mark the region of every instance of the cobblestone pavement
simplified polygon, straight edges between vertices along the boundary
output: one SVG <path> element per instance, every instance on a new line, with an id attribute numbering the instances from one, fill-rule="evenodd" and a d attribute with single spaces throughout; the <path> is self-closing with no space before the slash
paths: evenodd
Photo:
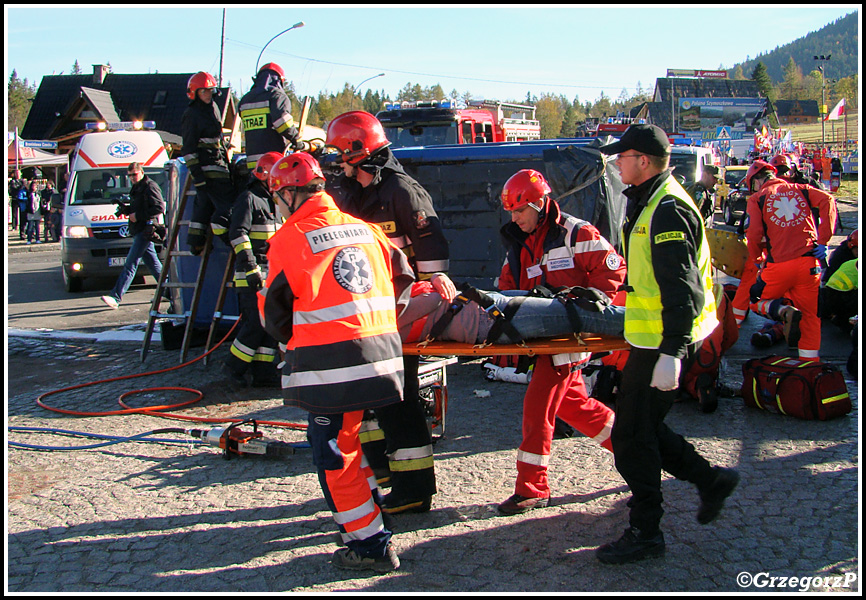
<path id="1" fill-rule="evenodd" d="M 485 382 L 479 362 L 463 361 L 448 367 L 449 406 L 445 436 L 434 446 L 439 490 L 430 513 L 396 516 L 394 543 L 403 564 L 399 572 L 364 576 L 330 566 L 336 528 L 322 496 L 308 450 L 279 461 L 244 456 L 225 461 L 216 447 L 129 442 L 92 450 L 56 452 L 7 449 L 7 592 L 352 592 L 615 592 L 860 591 L 859 406 L 857 381 L 847 378 L 855 409 L 848 416 L 827 422 L 801 421 L 744 407 L 739 393 L 742 363 L 757 353 L 747 342 L 760 320 L 751 316 L 726 358 L 721 378 L 725 391 L 716 412 L 704 415 L 693 401 L 675 404 L 666 422 L 691 440 L 711 462 L 738 468 L 743 478 L 717 521 L 704 527 L 695 522 L 698 495 L 692 486 L 668 477 L 663 481 L 667 556 L 620 567 L 602 565 L 594 558 L 595 547 L 619 537 L 627 523 L 628 490 L 614 467 L 612 456 L 582 436 L 555 441 L 550 467 L 552 506 L 514 517 L 498 517 L 495 506 L 513 492 L 524 385 Z M 179 353 L 154 347 L 144 366 L 139 361 L 140 343 L 10 337 L 7 346 L 7 425 L 128 436 L 163 428 L 206 428 L 210 426 L 137 414 L 80 417 L 49 411 L 35 404 L 39 394 L 75 384 L 176 366 Z M 152 386 L 183 386 L 202 390 L 203 400 L 176 412 L 203 418 L 252 417 L 263 421 L 304 422 L 304 413 L 283 406 L 275 390 L 232 390 L 218 373 L 224 347 L 209 367 L 196 363 L 181 370 L 74 390 L 43 399 L 50 407 L 89 412 L 117 410 L 120 393 Z M 844 368 L 851 341 L 825 326 L 821 359 Z M 64 447 L 94 442 L 62 436 L 12 432 L 12 441 Z M 171 404 L 191 398 L 189 393 L 158 391 L 127 398 L 132 407 Z M 288 441 L 304 441 L 303 431 L 262 426 L 266 436 Z M 857 222 L 856 203 L 843 216 L 849 231 Z M 184 440 L 181 433 L 161 437 Z M 795 354 L 777 347 L 771 352 Z"/>
<path id="2" fill-rule="evenodd" d="M 523 385 L 484 381 L 479 361 L 448 366 L 449 407 L 445 435 L 435 446 L 439 491 L 429 514 L 397 515 L 394 540 L 403 568 L 389 575 L 361 576 L 329 565 L 335 529 L 306 450 L 280 462 L 245 456 L 225 461 L 216 448 L 133 442 L 69 453 L 8 449 L 7 476 L 8 592 L 248 592 L 287 591 L 448 592 L 783 591 L 791 588 L 768 585 L 771 577 L 796 577 L 808 590 L 859 591 L 859 576 L 858 409 L 856 381 L 848 381 L 856 409 L 846 417 L 827 422 L 800 421 L 743 407 L 741 398 L 723 397 L 717 412 L 704 415 L 693 401 L 676 404 L 666 422 L 689 438 L 711 462 L 740 469 L 743 479 L 718 520 L 707 527 L 696 523 L 697 493 L 690 485 L 670 478 L 664 480 L 666 557 L 618 567 L 599 564 L 593 549 L 619 536 L 626 525 L 628 490 L 613 466 L 612 456 L 584 437 L 556 440 L 551 465 L 552 506 L 515 517 L 498 516 L 494 506 L 513 492 Z M 77 417 L 44 410 L 34 402 L 39 394 L 64 386 L 177 365 L 177 353 L 155 348 L 143 366 L 138 361 L 139 344 L 9 338 L 8 424 L 127 436 L 167 427 L 208 427 L 144 415 Z M 153 386 L 184 386 L 203 390 L 203 400 L 178 412 L 202 417 L 251 417 L 271 421 L 303 422 L 302 412 L 284 407 L 271 390 L 232 391 L 218 375 L 218 360 L 206 367 L 200 363 L 160 375 L 87 387 L 43 399 L 49 406 L 87 412 L 118 410 L 117 397 L 123 392 Z M 739 389 L 738 369 L 750 347 L 741 340 L 729 354 L 724 382 L 730 390 Z M 64 446 L 93 442 L 64 437 L 14 432 L 11 440 L 39 445 Z M 126 400 L 132 406 L 170 404 L 190 398 L 184 393 L 150 392 Z M 303 441 L 302 431 L 262 426 L 267 436 L 288 441 Z M 490 397 L 478 397 L 475 390 L 490 390 Z"/>

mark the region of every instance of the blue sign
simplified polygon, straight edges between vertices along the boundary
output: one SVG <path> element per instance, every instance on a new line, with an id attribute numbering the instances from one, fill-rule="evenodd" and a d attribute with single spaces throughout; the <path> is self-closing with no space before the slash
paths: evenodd
<path id="1" fill-rule="evenodd" d="M 21 146 L 29 148 L 37 148 L 56 149 L 58 146 L 57 142 L 53 141 L 45 141 L 37 140 L 35 141 L 31 140 L 27 141 L 21 140 Z"/>

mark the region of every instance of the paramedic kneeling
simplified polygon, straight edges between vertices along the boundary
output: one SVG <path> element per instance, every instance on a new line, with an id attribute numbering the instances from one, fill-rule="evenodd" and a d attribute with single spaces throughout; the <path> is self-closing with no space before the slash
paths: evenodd
<path id="1" fill-rule="evenodd" d="M 628 201 L 624 234 L 628 272 L 624 335 L 631 347 L 617 400 L 612 437 L 615 465 L 631 491 L 629 526 L 620 540 L 601 546 L 595 555 L 603 563 L 621 564 L 664 554 L 665 544 L 660 525 L 662 514 L 661 469 L 698 486 L 701 502 L 696 518 L 704 525 L 715 518 L 740 478 L 735 470 L 711 466 L 688 441 L 665 425 L 664 419 L 677 394 L 680 374 L 688 371 L 690 360 L 699 344 L 718 325 L 710 269 L 710 255 L 701 214 L 681 185 L 673 178 L 669 170 L 670 145 L 666 134 L 656 126 L 640 124 L 631 126 L 618 142 L 599 148 L 605 154 L 615 154 Z"/>

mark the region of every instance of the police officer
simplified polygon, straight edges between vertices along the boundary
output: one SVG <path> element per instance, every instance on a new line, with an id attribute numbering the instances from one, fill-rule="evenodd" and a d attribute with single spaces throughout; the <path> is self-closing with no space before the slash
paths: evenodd
<path id="1" fill-rule="evenodd" d="M 244 127 L 244 136 L 247 165 L 250 171 L 256 168 L 258 160 L 267 152 L 277 152 L 283 155 L 289 145 L 293 146 L 297 142 L 299 133 L 291 114 L 291 102 L 284 90 L 284 72 L 281 66 L 271 62 L 262 66 L 254 79 L 254 86 L 240 100 L 239 111 Z"/>
<path id="2" fill-rule="evenodd" d="M 388 147 L 390 143 L 381 124 L 372 114 L 362 111 L 352 111 L 338 116 L 329 124 L 326 144 L 339 151 L 338 161 L 344 172 L 330 189 L 342 210 L 365 221 L 379 225 L 391 241 L 406 254 L 419 279 L 428 280 L 434 273 L 447 271 L 449 266 L 448 246 L 430 196 L 419 183 L 407 175 Z M 417 372 L 418 357 L 404 356 L 405 379 L 404 402 L 375 410 L 376 417 L 387 447 L 389 475 L 384 470 L 382 435 L 376 428 L 366 432 L 365 453 L 383 484 L 389 477 L 392 490 L 385 498 L 384 508 L 388 513 L 429 511 L 436 489 L 431 436 L 419 395 Z"/>
<path id="3" fill-rule="evenodd" d="M 707 227 L 711 227 L 713 223 L 713 218 L 715 207 L 713 195 L 717 184 L 719 180 L 719 170 L 717 166 L 704 164 L 702 167 L 701 176 L 699 180 L 688 186 L 687 190 L 703 217 Z"/>
<path id="4" fill-rule="evenodd" d="M 717 325 L 709 249 L 706 241 L 702 217 L 695 204 L 669 171 L 670 145 L 666 134 L 657 126 L 641 124 L 630 126 L 619 141 L 600 148 L 602 153 L 615 154 L 628 201 L 624 236 L 628 269 L 624 334 L 631 348 L 623 371 L 612 435 L 615 465 L 631 490 L 629 526 L 619 540 L 599 547 L 595 555 L 602 563 L 621 564 L 664 554 L 665 544 L 660 525 L 662 515 L 661 470 L 697 485 L 701 502 L 696 519 L 703 525 L 715 519 L 740 478 L 735 470 L 711 466 L 691 444 L 664 424 L 664 418 L 676 398 L 680 373 L 687 373 L 696 349 Z"/>
<path id="5" fill-rule="evenodd" d="M 238 332 L 230 349 L 230 355 L 225 364 L 225 371 L 233 383 L 246 386 L 246 372 L 251 371 L 252 387 L 279 387 L 279 379 L 277 369 L 277 343 L 263 328 L 259 317 L 256 296 L 267 276 L 267 254 L 268 241 L 276 231 L 279 225 L 278 217 L 268 185 L 269 174 L 274 164 L 284 156 L 280 152 L 269 152 L 260 157 L 245 189 L 236 199 L 232 209 L 229 237 L 235 255 L 234 270 L 234 283 L 241 315 Z"/>
<path id="6" fill-rule="evenodd" d="M 189 79 L 187 92 L 190 102 L 182 117 L 181 127 L 183 143 L 181 152 L 194 181 L 196 192 L 191 220 L 187 237 L 187 243 L 192 253 L 197 255 L 202 252 L 206 243 L 206 234 L 209 226 L 215 236 L 222 236 L 227 243 L 227 238 L 231 207 L 235 198 L 235 192 L 232 184 L 228 156 L 222 132 L 223 119 L 219 108 L 214 101 L 217 83 L 213 76 L 206 72 L 198 72 Z"/>

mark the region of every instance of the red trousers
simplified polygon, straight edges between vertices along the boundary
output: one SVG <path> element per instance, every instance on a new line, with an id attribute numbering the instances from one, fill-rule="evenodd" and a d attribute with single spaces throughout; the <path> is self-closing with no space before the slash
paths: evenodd
<path id="1" fill-rule="evenodd" d="M 523 416 L 523 440 L 518 450 L 517 467 L 518 475 L 514 493 L 527 497 L 550 497 L 550 490 L 548 485 L 547 466 L 550 458 L 555 420 L 557 416 L 583 434 L 595 440 L 605 448 L 611 450 L 610 434 L 614 418 L 614 412 L 598 400 L 588 397 L 581 371 L 572 371 L 569 365 L 555 367 L 549 355 L 538 356 L 533 375 L 524 397 Z"/>
<path id="2" fill-rule="evenodd" d="M 771 318 L 778 316 L 769 314 L 768 306 L 773 299 L 788 298 L 802 314 L 800 325 L 801 336 L 798 344 L 799 358 L 818 358 L 821 341 L 821 323 L 818 314 L 818 298 L 820 274 L 817 270 L 818 262 L 814 257 L 801 257 L 781 263 L 768 263 L 760 273 L 761 280 L 765 283 L 760 301 L 751 305 L 751 309 L 758 314 Z"/>

